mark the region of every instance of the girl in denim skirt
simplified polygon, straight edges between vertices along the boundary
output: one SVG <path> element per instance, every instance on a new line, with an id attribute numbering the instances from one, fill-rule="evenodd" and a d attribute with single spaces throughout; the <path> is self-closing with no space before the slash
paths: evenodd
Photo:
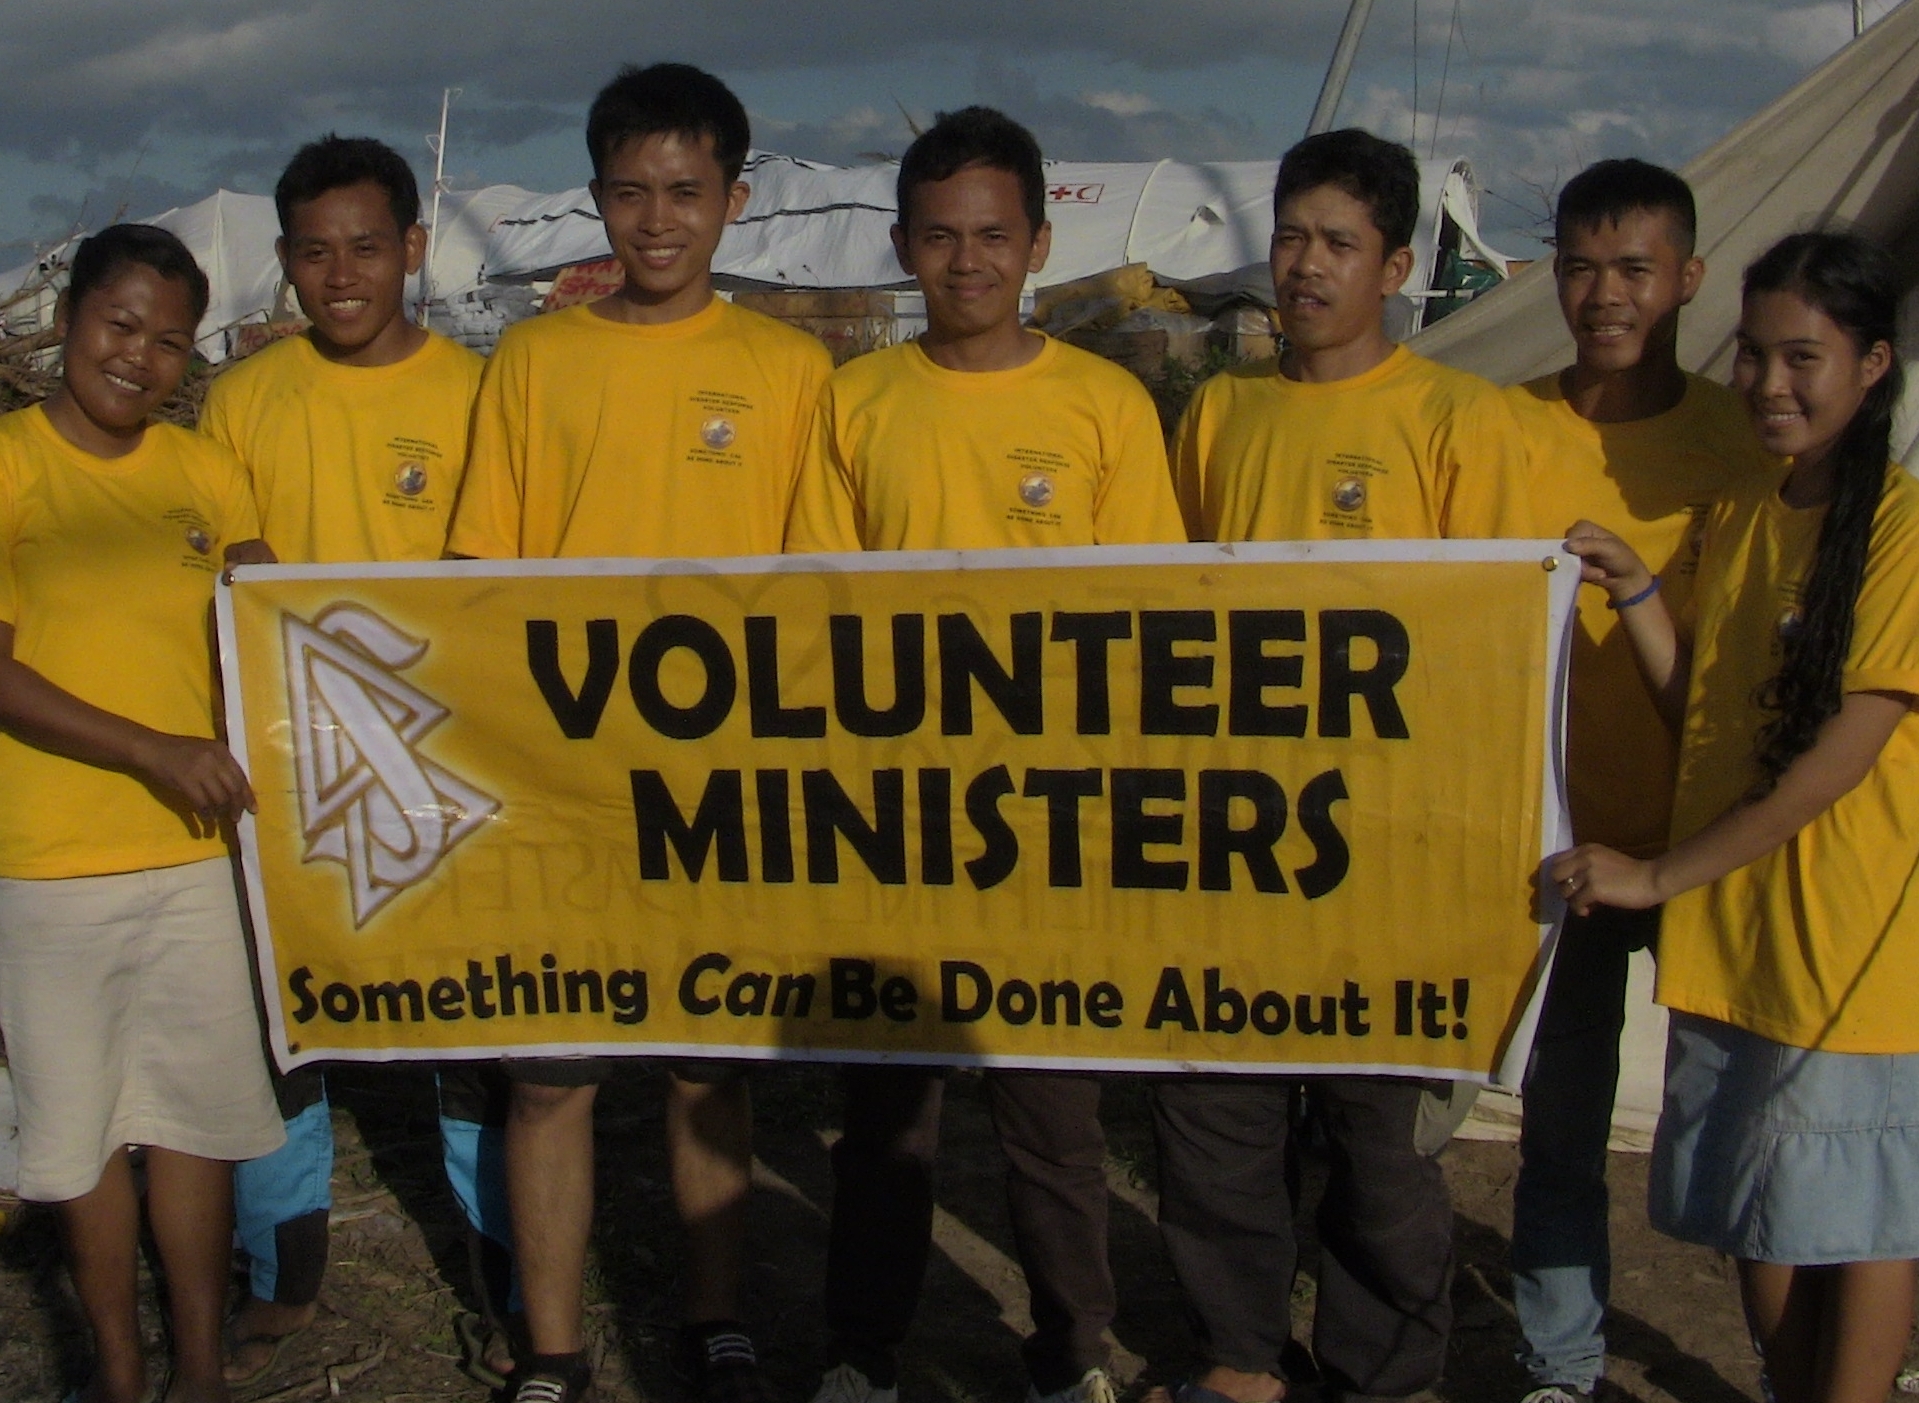
<path id="1" fill-rule="evenodd" d="M 1681 738 L 1680 772 L 1669 852 L 1645 861 L 1589 844 L 1555 856 L 1545 874 L 1575 911 L 1666 903 L 1657 996 L 1672 1009 L 1665 1101 L 1655 1146 L 1649 1209 L 1655 1227 L 1736 1257 L 1748 1319 L 1778 1403 L 1882 1403 L 1894 1382 L 1910 1329 L 1919 1238 L 1919 1023 L 1910 1005 L 1919 971 L 1919 484 L 1889 459 L 1890 420 L 1901 391 L 1894 322 L 1902 283 L 1885 251 L 1855 234 L 1811 233 L 1787 237 L 1747 269 L 1734 375 L 1762 444 L 1787 464 L 1724 498 L 1709 521 L 1691 610 L 1675 626 L 1643 564 L 1613 535 L 1582 521 L 1566 543 L 1620 611 L 1650 688 Z"/>

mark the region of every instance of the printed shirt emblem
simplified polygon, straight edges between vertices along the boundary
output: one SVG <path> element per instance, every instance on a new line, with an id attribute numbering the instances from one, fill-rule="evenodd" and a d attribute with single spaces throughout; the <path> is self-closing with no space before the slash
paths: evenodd
<path id="1" fill-rule="evenodd" d="M 1051 476 L 1044 472 L 1034 471 L 1023 476 L 1018 485 L 1018 495 L 1025 504 L 1034 508 L 1043 508 L 1049 505 L 1055 497 L 1056 489 Z"/>
<path id="2" fill-rule="evenodd" d="M 309 621 L 283 614 L 283 633 L 305 861 L 328 860 L 346 866 L 357 929 L 402 891 L 424 879 L 456 844 L 476 831 L 501 805 L 418 751 L 420 744 L 451 712 L 397 674 L 423 658 L 429 642 L 409 636 L 363 606 L 338 602 Z"/>
<path id="3" fill-rule="evenodd" d="M 733 445 L 738 436 L 736 427 L 732 421 L 724 417 L 717 416 L 706 419 L 700 426 L 699 435 L 703 444 L 716 451 L 727 449 Z"/>
<path id="4" fill-rule="evenodd" d="M 211 535 L 204 529 L 197 527 L 189 527 L 185 533 L 185 539 L 187 543 L 194 551 L 203 556 L 209 553 L 213 543 Z"/>
<path id="5" fill-rule="evenodd" d="M 1359 510 L 1366 501 L 1367 491 L 1365 482 L 1358 477 L 1346 477 L 1337 481 L 1332 488 L 1332 500 L 1336 508 L 1343 512 L 1353 512 Z"/>
<path id="6" fill-rule="evenodd" d="M 399 492 L 408 497 L 415 497 L 425 490 L 428 480 L 425 464 L 417 460 L 403 463 L 395 476 L 395 484 Z"/>

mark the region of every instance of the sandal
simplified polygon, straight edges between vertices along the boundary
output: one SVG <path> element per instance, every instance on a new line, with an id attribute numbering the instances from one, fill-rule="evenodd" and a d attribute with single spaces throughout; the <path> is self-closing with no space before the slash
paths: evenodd
<path id="1" fill-rule="evenodd" d="M 164 1380 L 161 1385 L 150 1385 L 141 1398 L 140 1403 L 159 1403 L 165 1392 Z M 87 1384 L 81 1384 L 70 1390 L 62 1399 L 60 1403 L 82 1403 Z"/>
<path id="2" fill-rule="evenodd" d="M 504 1329 L 475 1312 L 462 1312 L 455 1321 L 455 1332 L 461 1348 L 460 1370 L 472 1379 L 496 1390 L 504 1388 L 512 1371 L 511 1338 Z M 499 1369 L 493 1361 L 498 1352 L 505 1352 L 509 1361 L 506 1370 Z"/>
<path id="3" fill-rule="evenodd" d="M 251 1333 L 244 1336 L 228 1336 L 226 1343 L 226 1362 L 223 1366 L 223 1375 L 229 1389 L 244 1389 L 262 1380 L 277 1367 L 284 1346 L 309 1327 L 301 1326 L 278 1334 L 262 1331 Z M 240 1352 L 250 1347 L 265 1347 L 266 1353 L 262 1362 L 255 1368 L 241 1373 L 234 1362 Z"/>

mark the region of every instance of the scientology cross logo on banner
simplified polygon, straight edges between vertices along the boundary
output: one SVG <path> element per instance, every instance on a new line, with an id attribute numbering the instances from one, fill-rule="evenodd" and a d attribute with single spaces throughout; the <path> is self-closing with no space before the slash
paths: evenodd
<path id="1" fill-rule="evenodd" d="M 473 833 L 500 808 L 499 803 L 421 753 L 421 742 L 450 715 L 446 708 L 398 676 L 426 653 L 428 641 L 408 636 L 363 606 L 341 603 L 323 611 L 309 623 L 290 613 L 283 618 L 289 715 L 300 815 L 307 860 L 326 859 L 347 867 L 355 927 L 362 926 L 397 894 L 426 877 L 456 844 Z"/>

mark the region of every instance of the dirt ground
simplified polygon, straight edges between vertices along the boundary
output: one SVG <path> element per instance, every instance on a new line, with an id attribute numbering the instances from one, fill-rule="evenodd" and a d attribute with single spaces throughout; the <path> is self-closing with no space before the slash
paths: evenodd
<path id="1" fill-rule="evenodd" d="M 280 1403 L 327 1398 L 373 1403 L 488 1399 L 489 1390 L 461 1375 L 454 1321 L 472 1302 L 461 1221 L 441 1178 L 431 1074 L 412 1068 L 344 1070 L 333 1078 L 338 1143 L 332 1259 L 316 1326 L 288 1345 L 273 1373 L 240 1396 L 244 1403 Z M 1026 1393 L 1015 1342 L 1029 1326 L 1023 1282 L 1012 1260 L 997 1148 L 976 1077 L 958 1074 L 949 1094 L 933 1266 L 901 1383 L 908 1403 L 1014 1403 Z M 602 1094 L 599 1122 L 600 1207 L 587 1297 L 601 1398 L 609 1403 L 683 1398 L 665 1363 L 675 1323 L 680 1249 L 662 1157 L 660 1072 L 636 1066 Z M 1651 1232 L 1643 1216 L 1645 1158 L 1613 1156 L 1615 1298 L 1608 1330 L 1613 1397 L 1663 1403 L 1735 1403 L 1758 1398 L 1756 1368 L 1744 1333 L 1729 1263 Z M 840 1107 L 831 1070 L 804 1067 L 757 1071 L 759 1191 L 755 1194 L 747 1319 L 782 1399 L 804 1403 L 816 1383 L 830 1144 Z M 1458 1233 L 1457 1323 L 1441 1400 L 1504 1403 L 1524 1393 L 1506 1262 L 1516 1150 L 1510 1145 L 1458 1141 L 1446 1152 Z M 1194 1353 L 1154 1225 L 1150 1125 L 1141 1084 L 1115 1080 L 1105 1095 L 1116 1197 L 1111 1249 L 1121 1288 L 1119 1373 L 1136 1387 L 1185 1377 Z M 57 1265 L 57 1238 L 48 1213 L 11 1204 L 0 1244 L 0 1401 L 56 1400 L 85 1373 L 84 1343 Z M 1309 1243 L 1295 1305 L 1301 1335 L 1310 1324 L 1313 1253 Z M 156 1352 L 163 1344 L 156 1312 L 148 1336 Z"/>

